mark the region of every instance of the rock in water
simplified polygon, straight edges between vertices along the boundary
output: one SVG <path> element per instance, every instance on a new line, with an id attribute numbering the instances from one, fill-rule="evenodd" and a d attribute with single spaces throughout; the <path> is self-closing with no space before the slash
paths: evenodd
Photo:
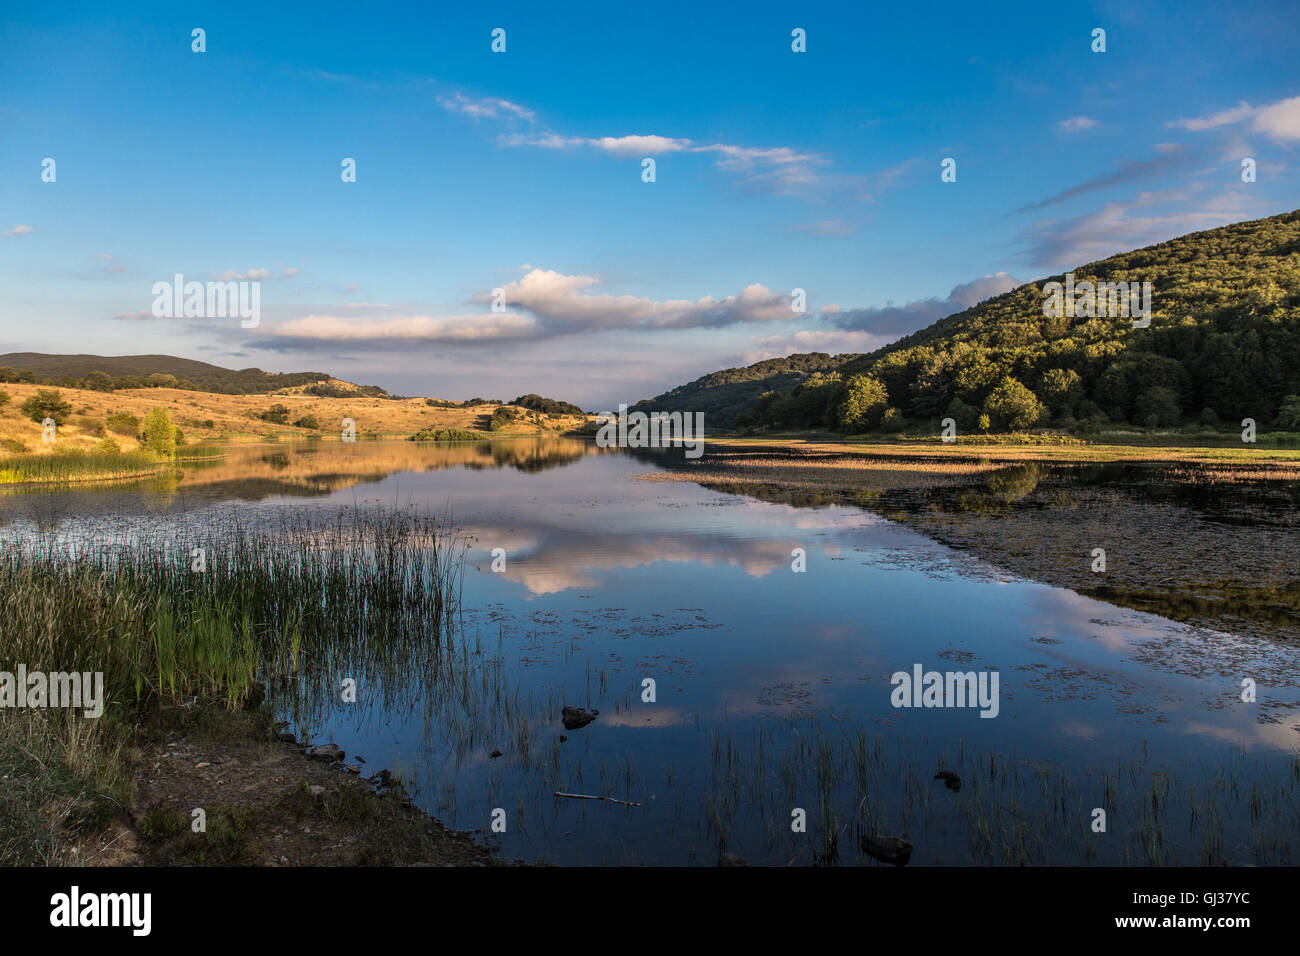
<path id="1" fill-rule="evenodd" d="M 736 854 L 725 852 L 720 854 L 718 865 L 720 867 L 748 867 L 749 865 L 745 859 Z"/>
<path id="2" fill-rule="evenodd" d="M 940 770 L 935 774 L 934 779 L 940 779 L 944 781 L 947 788 L 955 793 L 961 790 L 961 777 L 952 771 L 944 770 Z"/>
<path id="3" fill-rule="evenodd" d="M 342 760 L 346 753 L 334 743 L 324 744 L 313 748 L 310 755 L 314 759 L 329 761 Z"/>
<path id="4" fill-rule="evenodd" d="M 583 708 L 578 707 L 564 706 L 562 712 L 562 718 L 564 726 L 567 730 L 574 730 L 585 726 L 594 720 L 599 712 L 595 710 L 589 711 Z"/>
<path id="5" fill-rule="evenodd" d="M 904 866 L 909 861 L 913 846 L 907 841 L 897 837 L 864 835 L 861 839 L 861 847 L 870 856 L 882 862 L 892 864 L 896 866 Z"/>

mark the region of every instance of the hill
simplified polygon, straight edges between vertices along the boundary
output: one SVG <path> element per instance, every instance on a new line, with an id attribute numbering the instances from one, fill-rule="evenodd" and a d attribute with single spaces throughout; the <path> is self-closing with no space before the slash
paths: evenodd
<path id="1" fill-rule="evenodd" d="M 653 398 L 639 402 L 634 408 L 643 411 L 704 411 L 707 420 L 713 427 L 731 428 L 737 417 L 751 411 L 758 399 L 765 392 L 792 388 L 814 373 L 835 369 L 857 356 L 852 354 L 833 357 L 824 353 L 799 353 L 787 357 L 764 360 L 747 367 L 728 369 L 711 373 Z"/>
<path id="2" fill-rule="evenodd" d="M 255 394 L 271 392 L 286 388 L 330 381 L 332 377 L 325 372 L 269 373 L 257 368 L 233 370 L 203 362 L 166 355 L 103 356 L 87 354 L 48 354 L 32 352 L 0 353 L 0 382 L 23 382 L 87 388 L 103 391 L 125 388 L 166 387 L 226 394 Z"/>
<path id="3" fill-rule="evenodd" d="M 1048 283 L 1068 281 L 1064 274 L 1029 283 L 932 324 L 873 353 L 830 360 L 818 354 L 806 356 L 822 366 L 796 383 L 757 396 L 732 419 L 737 426 L 754 429 L 834 428 L 854 432 L 936 429 L 942 418 L 952 417 L 960 432 L 1017 430 L 1045 426 L 1084 432 L 1116 425 L 1170 427 L 1191 422 L 1235 424 L 1245 418 L 1286 430 L 1300 430 L 1300 211 L 1192 234 L 1074 268 L 1073 283 L 1150 282 L 1150 325 L 1136 328 L 1128 315 L 1091 315 L 1086 307 L 1050 315 Z M 664 395 L 682 395 L 682 410 L 710 411 L 719 405 L 706 377 Z M 797 367 L 798 355 L 783 359 Z"/>

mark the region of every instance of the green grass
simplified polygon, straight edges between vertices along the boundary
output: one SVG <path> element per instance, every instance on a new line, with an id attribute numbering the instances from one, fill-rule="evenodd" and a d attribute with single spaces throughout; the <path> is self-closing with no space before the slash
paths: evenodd
<path id="1" fill-rule="evenodd" d="M 0 670 L 103 672 L 106 701 L 103 716 L 94 721 L 73 710 L 0 710 L 0 772 L 10 773 L 0 796 L 0 865 L 47 863 L 58 858 L 61 844 L 101 822 L 87 807 L 118 806 L 130 800 L 129 749 L 179 703 L 215 699 L 234 709 L 251 703 L 269 686 L 293 713 L 299 700 L 322 701 L 321 690 L 338 686 L 339 669 L 373 687 L 402 685 L 393 675 L 419 674 L 425 687 L 440 679 L 469 688 L 490 686 L 458 673 L 469 652 L 447 641 L 458 610 L 463 555 L 454 536 L 436 519 L 406 511 L 354 511 L 335 514 L 283 511 L 271 518 L 210 515 L 192 525 L 150 526 L 94 546 L 10 529 L 0 536 L 0 618 L 5 621 Z M 193 570 L 196 548 L 207 556 L 204 570 Z"/>
<path id="2" fill-rule="evenodd" d="M 168 461 L 146 451 L 126 452 L 90 452 L 79 450 L 68 450 L 42 454 L 11 455 L 0 458 L 0 484 L 39 483 L 67 483 L 86 480 L 113 480 L 152 474 L 169 465 Z"/>

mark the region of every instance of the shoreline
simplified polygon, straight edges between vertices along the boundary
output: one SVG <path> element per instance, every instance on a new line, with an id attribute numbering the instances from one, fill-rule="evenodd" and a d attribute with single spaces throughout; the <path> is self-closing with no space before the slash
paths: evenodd
<path id="1" fill-rule="evenodd" d="M 673 459 L 669 471 L 637 475 L 646 481 L 689 481 L 714 490 L 809 508 L 837 504 L 860 507 L 902 524 L 952 549 L 967 552 L 1021 577 L 1068 589 L 1089 597 L 1185 623 L 1256 637 L 1300 640 L 1300 574 L 1291 558 L 1300 525 L 1300 462 L 1259 455 L 1227 462 L 1189 452 L 1178 459 L 1112 455 L 1101 460 L 1056 454 L 1022 456 L 1021 450 L 973 456 L 952 450 L 941 460 L 934 448 L 892 449 L 894 454 L 839 444 L 765 444 L 710 442 L 710 454 L 687 466 Z M 1103 573 L 1093 569 L 1094 548 L 1103 548 L 1109 560 Z M 1139 482 L 1125 476 L 1125 469 L 1160 469 Z M 1198 500 L 1212 489 L 1217 500 L 1212 510 Z"/>

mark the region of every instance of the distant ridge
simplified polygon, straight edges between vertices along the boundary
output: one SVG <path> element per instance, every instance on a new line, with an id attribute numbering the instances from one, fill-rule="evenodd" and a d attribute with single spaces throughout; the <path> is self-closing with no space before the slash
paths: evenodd
<path id="1" fill-rule="evenodd" d="M 34 352 L 0 353 L 0 380 L 15 380 L 11 373 L 32 372 L 37 381 L 76 386 L 93 373 L 100 373 L 116 380 L 140 378 L 140 386 L 159 383 L 144 381 L 150 376 L 173 376 L 176 380 L 172 387 L 227 394 L 249 394 L 269 392 L 297 386 L 331 381 L 334 377 L 324 372 L 268 373 L 256 367 L 234 370 L 200 361 L 162 354 L 111 356 L 88 354 L 54 354 Z M 127 382 L 118 382 L 115 387 L 131 387 Z"/>

